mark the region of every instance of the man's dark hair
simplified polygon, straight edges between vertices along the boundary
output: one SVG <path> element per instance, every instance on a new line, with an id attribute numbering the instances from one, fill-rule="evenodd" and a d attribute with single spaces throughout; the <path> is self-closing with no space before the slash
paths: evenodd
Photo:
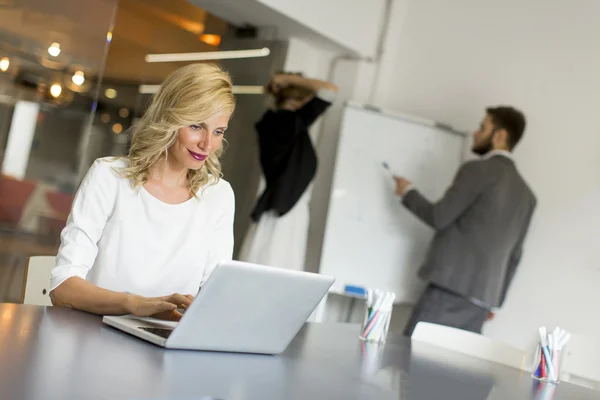
<path id="1" fill-rule="evenodd" d="M 504 106 L 500 106 L 498 107 L 490 107 L 486 109 L 487 114 L 490 116 L 495 129 L 505 129 L 508 134 L 508 144 L 510 151 L 514 148 L 520 140 L 524 132 L 526 125 L 526 120 L 524 114 L 520 111 L 512 107 Z"/>

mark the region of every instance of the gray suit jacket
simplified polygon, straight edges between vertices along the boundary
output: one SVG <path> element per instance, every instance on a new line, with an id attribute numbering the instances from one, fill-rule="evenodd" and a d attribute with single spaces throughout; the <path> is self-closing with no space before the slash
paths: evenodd
<path id="1" fill-rule="evenodd" d="M 442 287 L 468 298 L 473 298 L 493 307 L 501 306 L 520 260 L 524 241 L 536 204 L 535 196 L 520 175 L 511 159 L 501 155 L 495 155 L 489 158 L 465 163 L 458 172 L 453 183 L 441 200 L 433 205 L 416 190 L 412 190 L 404 195 L 403 204 L 421 220 L 436 230 L 434 238 L 424 263 L 418 274 L 424 280 Z"/>

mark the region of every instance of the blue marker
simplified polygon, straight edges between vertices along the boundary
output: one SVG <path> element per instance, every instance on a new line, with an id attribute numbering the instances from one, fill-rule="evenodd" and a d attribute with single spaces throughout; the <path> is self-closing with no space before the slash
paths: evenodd
<path id="1" fill-rule="evenodd" d="M 394 180 L 394 175 L 391 170 L 391 169 L 388 164 L 388 163 L 384 161 L 383 163 L 382 161 L 382 165 L 386 172 L 389 176 L 390 179 Z"/>

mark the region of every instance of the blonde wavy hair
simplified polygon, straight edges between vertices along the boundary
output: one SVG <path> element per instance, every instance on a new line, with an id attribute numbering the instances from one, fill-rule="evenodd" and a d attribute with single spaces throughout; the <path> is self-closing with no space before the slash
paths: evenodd
<path id="1" fill-rule="evenodd" d="M 197 124 L 216 114 L 226 113 L 233 114 L 235 107 L 235 101 L 232 91 L 232 81 L 230 75 L 216 64 L 192 64 L 181 68 L 170 74 L 152 98 L 149 108 L 133 128 L 129 157 L 129 165 L 120 171 L 121 175 L 132 180 L 134 188 L 140 187 L 148 181 L 150 169 L 162 159 L 167 159 L 169 149 L 176 141 L 179 129 L 190 125 Z M 223 152 L 222 146 L 206 158 L 202 167 L 197 170 L 187 170 L 187 186 L 193 196 L 213 178 L 211 184 L 216 184 L 222 176 L 220 158 Z"/>

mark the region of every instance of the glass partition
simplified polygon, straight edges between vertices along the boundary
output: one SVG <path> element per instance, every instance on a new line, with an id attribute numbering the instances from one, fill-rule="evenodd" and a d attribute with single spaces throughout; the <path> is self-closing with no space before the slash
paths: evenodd
<path id="1" fill-rule="evenodd" d="M 146 62 L 147 54 L 190 53 L 270 47 L 272 55 L 263 58 L 222 60 L 224 67 L 231 72 L 235 85 L 264 85 L 274 71 L 282 68 L 287 46 L 284 42 L 240 38 L 235 27 L 184 0 L 7 0 L 0 3 L 0 302 L 20 302 L 27 262 L 29 256 L 56 255 L 60 241 L 60 232 L 64 228 L 77 187 L 93 161 L 99 157 L 127 154 L 129 144 L 129 129 L 146 108 L 153 90 L 174 70 L 191 62 Z M 237 197 L 236 218 L 236 250 L 241 243 L 255 198 L 259 175 L 258 158 L 254 125 L 267 106 L 264 95 L 240 94 L 235 119 L 231 121 L 228 136 L 230 143 L 224 162 L 225 178 L 231 182 Z"/>
<path id="2" fill-rule="evenodd" d="M 110 46 L 113 25 L 117 4 L 117 0 L 87 0 L 83 2 L 75 0 L 22 0 L 2 2 L 0 6 L 0 282 L 0 301 L 19 301 L 27 257 L 34 255 L 56 255 L 60 232 L 65 225 L 76 187 L 86 142 L 93 143 L 93 138 L 86 135 L 90 124 L 94 121 L 107 53 Z"/>

